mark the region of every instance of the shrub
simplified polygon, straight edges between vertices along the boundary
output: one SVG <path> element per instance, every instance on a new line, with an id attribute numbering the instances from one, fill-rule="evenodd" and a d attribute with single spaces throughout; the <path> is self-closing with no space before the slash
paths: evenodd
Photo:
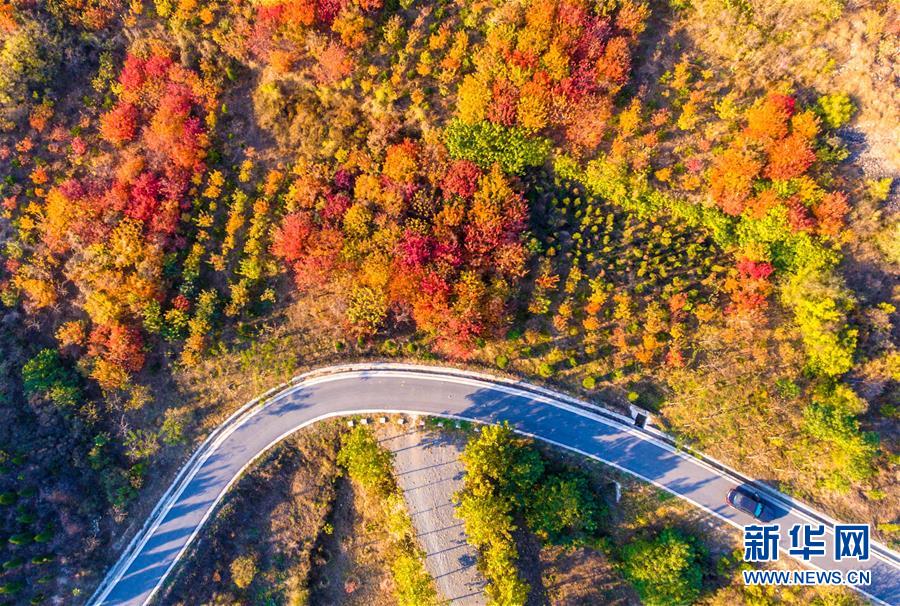
<path id="1" fill-rule="evenodd" d="M 509 364 L 509 359 L 506 355 L 500 354 L 495 358 L 495 364 L 498 368 L 502 370 L 507 368 Z"/>
<path id="2" fill-rule="evenodd" d="M 251 555 L 245 555 L 237 558 L 231 563 L 230 568 L 232 579 L 236 586 L 240 589 L 244 589 L 248 587 L 254 579 L 257 572 L 257 563 L 255 557 Z"/>
<path id="3" fill-rule="evenodd" d="M 699 563 L 701 552 L 693 539 L 685 536 L 675 529 L 666 529 L 654 538 L 636 540 L 622 549 L 622 567 L 624 575 L 635 587 L 643 603 L 649 606 L 675 606 L 691 604 L 699 597 L 702 581 L 702 570 Z"/>
<path id="4" fill-rule="evenodd" d="M 53 539 L 55 534 L 52 528 L 48 527 L 33 537 L 34 542 L 39 543 L 44 543 L 48 542 Z"/>
<path id="5" fill-rule="evenodd" d="M 596 388 L 597 381 L 595 377 L 591 376 L 586 376 L 582 381 L 582 386 L 587 390 L 592 390 Z"/>
<path id="6" fill-rule="evenodd" d="M 856 107 L 850 98 L 846 93 L 835 93 L 819 97 L 817 104 L 817 111 L 827 126 L 835 130 L 848 123 L 856 111 Z"/>
<path id="7" fill-rule="evenodd" d="M 24 582 L 20 581 L 11 581 L 0 585 L 0 595 L 13 595 L 20 592 L 25 587 Z"/>
<path id="8" fill-rule="evenodd" d="M 32 535 L 25 533 L 19 533 L 13 535 L 9 537 L 8 542 L 14 545 L 21 546 L 30 544 L 32 540 Z"/>

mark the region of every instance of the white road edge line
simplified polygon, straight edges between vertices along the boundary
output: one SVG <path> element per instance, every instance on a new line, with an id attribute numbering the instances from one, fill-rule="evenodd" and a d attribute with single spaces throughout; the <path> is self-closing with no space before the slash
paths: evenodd
<path id="1" fill-rule="evenodd" d="M 628 417 L 567 395 L 534 385 L 484 373 L 437 366 L 381 363 L 325 367 L 301 374 L 253 399 L 234 412 L 206 438 L 183 466 L 142 527 L 123 552 L 123 557 L 111 569 L 88 602 L 89 606 L 99 606 L 137 557 L 202 466 L 226 439 L 263 409 L 303 388 L 327 382 L 357 377 L 389 376 L 422 379 L 484 387 L 547 404 L 626 432 L 693 463 L 698 464 L 719 477 L 737 485 L 740 481 L 694 455 L 676 448 L 648 432 L 635 429 Z M 144 602 L 149 603 L 196 537 L 225 494 L 254 462 L 289 435 L 311 424 L 332 417 L 379 413 L 394 414 L 419 414 L 486 424 L 483 420 L 448 414 L 437 414 L 421 411 L 378 408 L 327 413 L 296 426 L 280 435 L 257 453 L 232 477 L 207 510 L 203 517 Z M 741 528 L 739 524 L 643 475 L 575 448 L 526 432 L 515 430 L 519 433 L 601 462 L 654 485 L 736 527 Z M 784 495 L 794 514 L 813 522 L 817 521 L 793 505 L 796 501 Z M 853 588 L 879 604 L 890 605 L 858 587 Z M 875 551 L 875 556 L 887 563 L 896 566 L 894 562 Z M 896 556 L 888 547 L 875 543 L 889 554 Z M 602 416 L 588 411 L 582 407 L 598 410 Z M 715 461 L 728 472 L 732 469 Z M 823 570 L 807 561 L 807 566 Z M 603 416 L 612 416 L 617 422 Z M 833 520 L 820 514 L 822 519 Z M 834 531 L 826 525 L 828 532 Z"/>

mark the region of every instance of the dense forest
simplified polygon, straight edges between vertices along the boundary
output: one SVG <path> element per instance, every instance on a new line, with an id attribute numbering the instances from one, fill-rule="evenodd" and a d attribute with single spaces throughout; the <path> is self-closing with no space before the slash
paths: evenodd
<path id="1" fill-rule="evenodd" d="M 83 603 L 127 534 L 134 532 L 183 457 L 223 414 L 301 369 L 334 360 L 401 358 L 481 367 L 546 382 L 611 407 L 644 406 L 677 438 L 846 520 L 871 523 L 879 540 L 898 545 L 896 480 L 900 365 L 897 306 L 900 223 L 897 218 L 898 8 L 888 0 L 105 0 L 0 0 L 0 599 L 0 603 Z"/>

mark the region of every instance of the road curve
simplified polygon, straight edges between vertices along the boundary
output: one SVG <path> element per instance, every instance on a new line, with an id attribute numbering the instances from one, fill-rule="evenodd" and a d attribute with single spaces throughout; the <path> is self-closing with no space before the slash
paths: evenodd
<path id="1" fill-rule="evenodd" d="M 507 421 L 519 432 L 591 457 L 652 483 L 738 527 L 753 522 L 747 516 L 723 504 L 728 489 L 748 481 L 715 461 L 692 456 L 674 448 L 661 433 L 630 427 L 628 419 L 565 395 L 522 383 L 444 368 L 390 364 L 370 364 L 328 368 L 296 378 L 290 385 L 244 406 L 212 433 L 185 464 L 144 525 L 88 602 L 92 605 L 138 606 L 149 602 L 215 508 L 222 496 L 254 460 L 294 431 L 316 421 L 335 416 L 379 412 L 418 413 L 490 423 Z M 872 585 L 858 589 L 876 602 L 893 606 L 900 604 L 900 556 L 880 544 L 874 545 L 872 557 L 865 562 L 831 560 L 831 540 L 827 540 L 828 554 L 811 562 L 814 568 L 871 571 Z M 782 526 L 782 557 L 787 557 L 787 531 L 793 524 L 824 523 L 830 534 L 833 520 L 786 496 L 768 489 L 771 498 L 778 500 L 780 511 L 774 521 Z"/>

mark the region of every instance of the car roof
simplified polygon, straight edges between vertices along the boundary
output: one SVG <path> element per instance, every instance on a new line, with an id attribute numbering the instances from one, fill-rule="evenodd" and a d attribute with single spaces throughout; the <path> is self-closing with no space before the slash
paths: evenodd
<path id="1" fill-rule="evenodd" d="M 733 500 L 734 504 L 746 509 L 753 510 L 758 504 L 762 502 L 761 498 L 753 492 L 746 489 L 739 488 L 734 491 Z"/>

